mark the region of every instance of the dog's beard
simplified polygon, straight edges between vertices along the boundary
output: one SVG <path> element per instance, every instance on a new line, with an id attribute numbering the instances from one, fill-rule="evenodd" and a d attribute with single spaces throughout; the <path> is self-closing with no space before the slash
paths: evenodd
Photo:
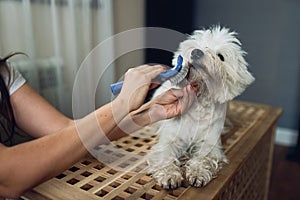
<path id="1" fill-rule="evenodd" d="M 192 64 L 196 69 L 197 72 L 201 78 L 197 78 L 204 82 L 203 87 L 206 87 L 207 94 L 215 101 L 219 101 L 218 97 L 221 95 L 222 96 L 226 96 L 224 89 L 224 83 L 221 69 L 216 66 L 211 65 L 209 70 L 205 65 L 196 63 L 192 63 Z"/>
<path id="2" fill-rule="evenodd" d="M 211 97 L 215 100 L 217 101 L 217 100 L 216 96 L 220 96 L 220 94 L 225 92 L 224 89 L 224 83 L 222 79 L 222 74 L 221 70 L 214 66 L 209 70 L 208 69 L 205 65 L 199 62 L 195 61 L 192 62 L 187 64 L 186 64 L 177 75 L 171 78 L 170 81 L 173 85 L 178 85 L 182 87 L 183 87 L 189 84 L 193 85 L 193 87 L 198 87 L 198 92 L 197 96 L 209 95 Z M 224 93 L 222 96 L 226 96 Z"/>

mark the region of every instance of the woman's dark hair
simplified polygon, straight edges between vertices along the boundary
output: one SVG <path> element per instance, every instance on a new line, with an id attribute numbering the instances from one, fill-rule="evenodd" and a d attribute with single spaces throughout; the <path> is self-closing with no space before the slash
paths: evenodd
<path id="1" fill-rule="evenodd" d="M 1 73 L 0 74 L 0 114 L 7 120 L 2 120 L 0 121 L 0 125 L 2 130 L 0 133 L 0 142 L 4 144 L 11 145 L 12 145 L 12 141 L 15 131 L 15 127 L 16 123 L 12 107 L 10 100 L 10 96 L 7 85 L 6 84 L 4 80 L 5 79 L 4 75 L 8 75 L 8 83 L 10 83 L 10 69 L 9 71 L 7 60 L 13 56 L 17 54 L 25 54 L 21 52 L 17 52 L 8 55 L 3 58 L 0 57 L 0 70 L 3 72 L 3 70 L 7 70 L 7 73 Z M 8 128 L 5 127 L 8 125 Z M 4 123 L 8 123 L 7 125 Z M 1 137 L 4 136 L 4 138 Z"/>

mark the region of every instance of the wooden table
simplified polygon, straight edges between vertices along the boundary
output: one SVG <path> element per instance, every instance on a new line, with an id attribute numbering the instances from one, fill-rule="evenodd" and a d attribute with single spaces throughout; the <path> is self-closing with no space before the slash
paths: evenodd
<path id="1" fill-rule="evenodd" d="M 99 146 L 96 150 L 101 152 L 102 157 L 107 157 L 106 164 L 111 158 L 111 163 L 120 168 L 112 169 L 110 164 L 106 165 L 91 157 L 84 159 L 58 176 L 38 186 L 25 194 L 23 198 L 35 200 L 52 199 L 58 200 L 77 199 L 81 200 L 86 199 L 92 200 L 107 199 L 119 200 L 132 199 L 142 200 L 147 199 L 155 200 L 160 199 L 168 200 L 175 199 L 188 199 L 201 200 L 218 199 L 222 200 L 245 199 L 254 200 L 263 199 L 267 200 L 269 187 L 276 122 L 282 111 L 281 109 L 275 108 L 269 106 L 243 102 L 234 101 L 229 104 L 227 117 L 231 123 L 229 127 L 229 132 L 222 137 L 223 146 L 225 147 L 225 152 L 231 162 L 225 165 L 213 181 L 203 188 L 194 188 L 185 183 L 179 188 L 175 190 L 164 190 L 160 188 L 152 178 L 145 173 L 146 162 L 140 158 L 148 152 L 151 146 L 157 142 L 157 136 L 154 135 L 156 129 L 152 127 L 148 127 L 135 133 L 130 136 L 122 138 L 112 144 Z"/>

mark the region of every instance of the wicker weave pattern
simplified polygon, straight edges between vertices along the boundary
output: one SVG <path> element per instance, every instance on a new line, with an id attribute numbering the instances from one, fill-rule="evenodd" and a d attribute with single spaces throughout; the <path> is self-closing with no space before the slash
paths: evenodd
<path id="1" fill-rule="evenodd" d="M 234 199 L 247 200 L 253 199 L 258 200 L 265 198 L 265 190 L 266 188 L 265 181 L 267 178 L 267 165 L 269 162 L 269 153 L 271 142 L 271 137 L 270 139 L 271 134 L 263 136 L 265 137 L 256 145 L 261 148 L 255 148 L 254 152 L 250 156 L 245 162 L 241 164 L 240 168 L 237 173 L 233 178 L 228 184 L 225 190 L 219 196 L 218 200 L 230 200 Z"/>
<path id="2" fill-rule="evenodd" d="M 146 163 L 141 157 L 148 152 L 152 145 L 156 143 L 158 138 L 154 135 L 156 128 L 147 127 L 127 137 L 122 138 L 112 144 L 99 146 L 95 149 L 100 152 L 103 158 L 107 158 L 106 163 L 111 160 L 111 165 L 119 167 L 117 170 L 105 165 L 93 158 L 87 158 L 76 164 L 71 168 L 58 176 L 39 186 L 27 194 L 27 198 L 33 198 L 35 193 L 42 196 L 46 199 L 68 199 L 69 195 L 71 199 L 81 198 L 80 195 L 90 199 L 111 199 L 115 200 L 136 199 L 140 200 L 149 199 L 153 200 L 158 199 L 163 199 L 167 200 L 174 199 L 184 199 L 184 193 L 191 188 L 186 183 L 181 187 L 175 190 L 164 190 L 160 188 L 152 178 L 145 173 Z M 267 167 L 264 163 L 268 162 L 271 142 L 271 134 L 268 134 L 256 145 L 264 148 L 259 148 L 243 163 L 239 165 L 238 173 L 227 183 L 227 187 L 219 191 L 218 199 L 222 200 L 243 199 L 263 199 L 265 183 L 262 181 L 258 183 L 255 180 L 267 178 Z M 251 104 L 233 101 L 229 105 L 228 114 L 228 118 L 231 123 L 228 127 L 228 133 L 221 138 L 227 155 L 235 146 L 249 131 L 259 121 L 266 117 L 268 108 Z M 125 154 L 122 152 L 128 152 L 131 154 Z M 222 169 L 219 175 L 222 176 Z M 239 192 L 246 190 L 247 187 L 247 192 Z"/>

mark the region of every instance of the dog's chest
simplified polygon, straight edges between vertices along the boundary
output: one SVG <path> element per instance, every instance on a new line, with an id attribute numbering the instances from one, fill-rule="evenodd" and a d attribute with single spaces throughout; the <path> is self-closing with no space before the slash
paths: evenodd
<path id="1" fill-rule="evenodd" d="M 207 136 L 208 133 L 211 134 L 212 129 L 218 130 L 223 127 L 222 115 L 223 116 L 225 111 L 224 106 L 220 106 L 220 104 L 216 104 L 212 102 L 210 98 L 204 97 L 199 97 L 194 103 L 187 113 L 186 113 L 179 118 L 172 120 L 172 125 L 172 129 L 177 130 L 178 134 L 175 136 L 186 142 L 188 146 L 194 143 L 198 143 L 199 141 L 203 141 Z M 216 125 L 222 127 L 215 129 Z"/>
<path id="2" fill-rule="evenodd" d="M 212 115 L 214 112 L 214 105 L 211 99 L 207 97 L 205 97 L 199 96 L 194 102 L 190 109 L 187 111 L 188 112 L 181 117 L 183 118 L 187 118 L 187 121 L 193 121 L 195 124 L 208 123 L 204 121 L 206 121 L 211 119 Z"/>

